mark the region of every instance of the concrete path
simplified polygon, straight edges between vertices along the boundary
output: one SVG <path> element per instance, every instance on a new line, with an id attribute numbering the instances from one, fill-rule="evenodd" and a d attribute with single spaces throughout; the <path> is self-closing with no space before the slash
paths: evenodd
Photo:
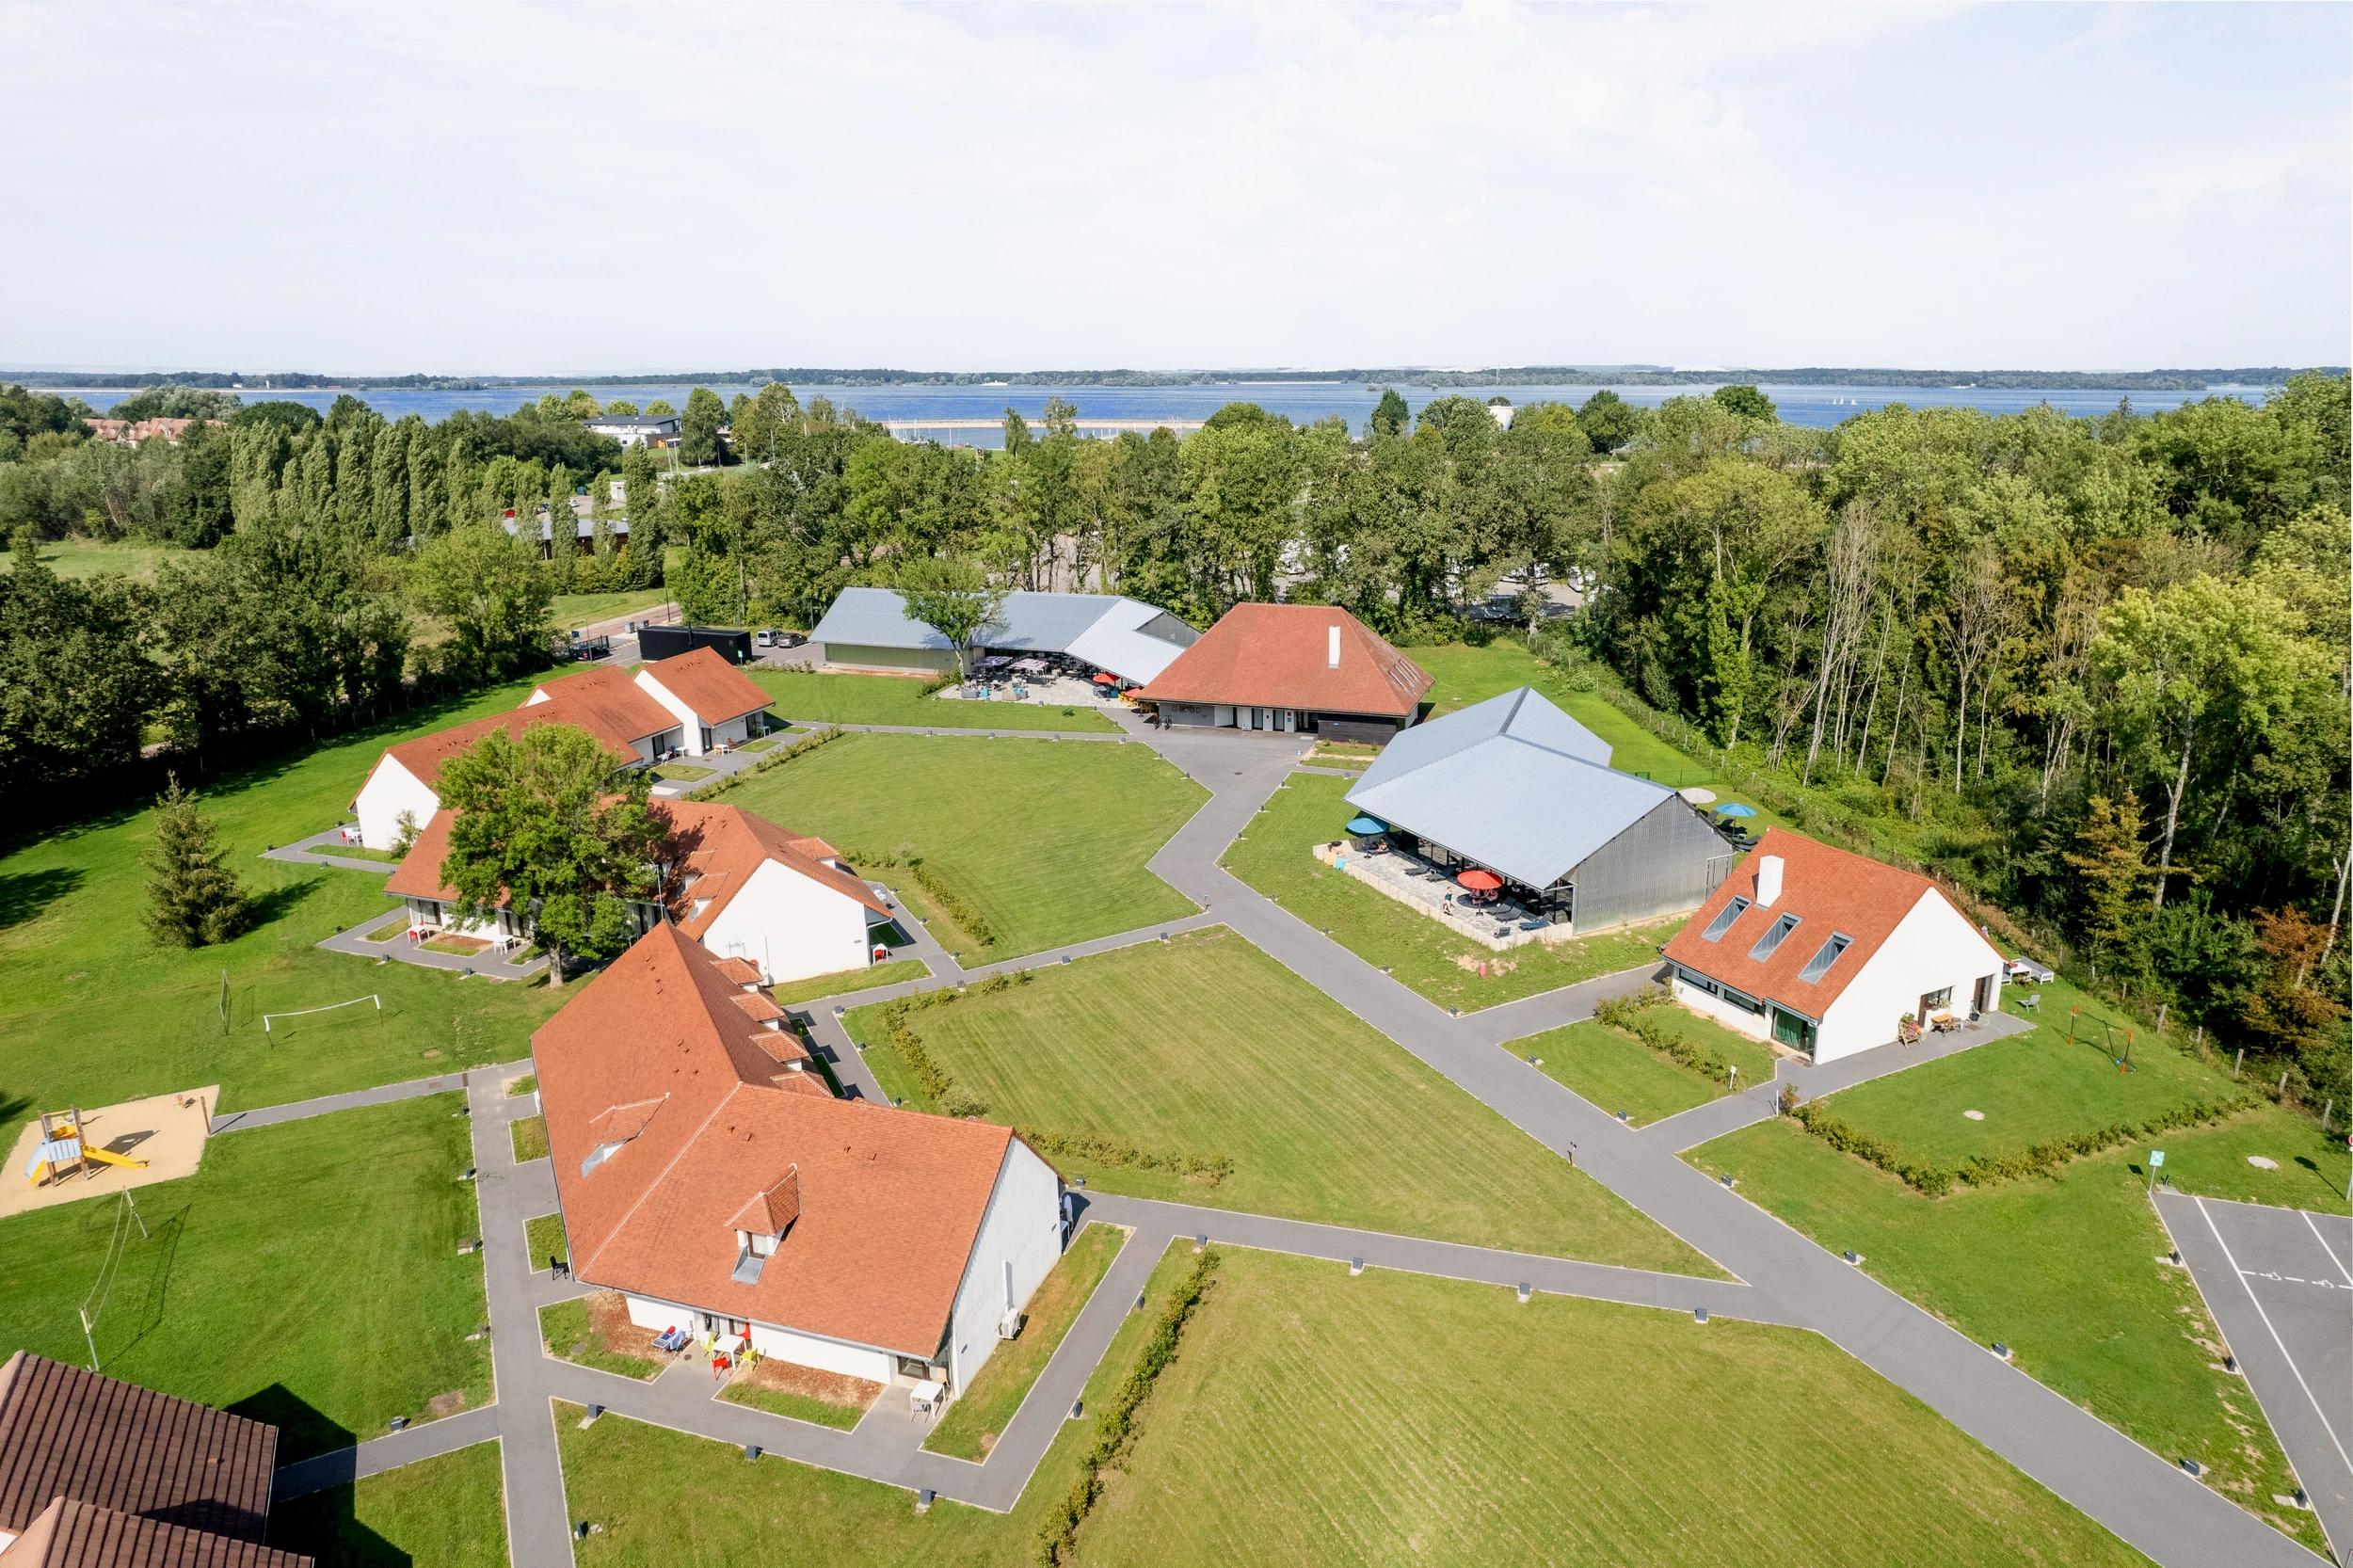
<path id="1" fill-rule="evenodd" d="M 388 877 L 396 864 L 335 853 L 336 847 L 344 844 L 340 828 L 328 828 L 285 846 L 277 846 L 263 852 L 262 858 L 304 865 L 322 865 L 371 872 Z"/>
<path id="2" fill-rule="evenodd" d="M 547 968 L 545 956 L 520 956 L 529 950 L 519 947 L 506 955 L 489 948 L 473 954 L 438 952 L 409 940 L 406 928 L 394 926 L 386 939 L 372 939 L 364 934 L 372 932 L 401 912 L 403 905 L 393 904 L 378 914 L 313 944 L 321 950 L 369 959 L 381 959 L 468 976 L 510 982 L 526 981 Z"/>
<path id="3" fill-rule="evenodd" d="M 498 1407 L 490 1404 L 280 1467 L 273 1478 L 272 1501 L 279 1503 L 498 1438 L 503 1416 Z"/>
<path id="4" fill-rule="evenodd" d="M 2353 1551 L 2353 1222 L 2344 1217 L 2198 1197 L 2161 1188 L 2153 1194 L 2155 1207 L 2259 1402 L 2340 1561 Z"/>
<path id="5" fill-rule="evenodd" d="M 470 1078 L 490 1077 L 495 1082 L 530 1068 L 529 1061 L 488 1066 L 256 1109 L 214 1115 L 209 1129 L 213 1135 L 276 1125 L 328 1113 L 461 1090 Z"/>

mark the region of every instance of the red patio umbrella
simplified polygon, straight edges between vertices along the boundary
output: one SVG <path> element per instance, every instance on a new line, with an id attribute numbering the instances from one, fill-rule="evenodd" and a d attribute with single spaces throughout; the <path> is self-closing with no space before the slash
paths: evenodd
<path id="1" fill-rule="evenodd" d="M 1483 869 L 1473 868 L 1461 872 L 1455 879 L 1459 885 L 1468 889 L 1484 892 L 1498 890 L 1502 885 L 1501 879 L 1494 873 Z"/>
<path id="2" fill-rule="evenodd" d="M 1095 684 L 1101 685 L 1116 685 L 1118 678 L 1107 672 L 1099 672 L 1092 678 Z"/>

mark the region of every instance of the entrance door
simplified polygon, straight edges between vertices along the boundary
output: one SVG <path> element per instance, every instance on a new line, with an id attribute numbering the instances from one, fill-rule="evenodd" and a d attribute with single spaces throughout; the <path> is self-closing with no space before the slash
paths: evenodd
<path id="1" fill-rule="evenodd" d="M 1991 975 L 1977 977 L 1973 988 L 1973 1011 L 1982 1013 L 1991 1006 L 1994 978 Z"/>
<path id="2" fill-rule="evenodd" d="M 1773 1012 L 1772 1028 L 1773 1038 L 1780 1044 L 1811 1053 L 1814 1044 L 1815 1029 L 1809 1021 L 1776 1006 Z"/>

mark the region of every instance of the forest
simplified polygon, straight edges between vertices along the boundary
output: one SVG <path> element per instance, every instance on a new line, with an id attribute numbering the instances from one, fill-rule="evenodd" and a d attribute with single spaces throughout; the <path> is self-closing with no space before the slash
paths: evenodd
<path id="1" fill-rule="evenodd" d="M 0 391 L 0 527 L 20 539 L 0 617 L 0 792 L 31 795 L 125 768 L 145 738 L 202 759 L 260 738 L 326 733 L 427 695 L 503 677 L 544 655 L 551 593 L 663 582 L 694 620 L 808 625 L 844 584 L 888 580 L 911 559 L 952 556 L 1017 587 L 1101 587 L 1160 604 L 1201 626 L 1241 599 L 1337 602 L 1400 643 L 1492 634 L 1465 612 L 1506 605 L 1564 680 L 1589 684 L 1749 774 L 1801 825 L 1946 875 L 2106 987 L 2285 1064 L 2311 1095 L 2346 1103 L 2348 581 L 2348 379 L 2305 373 L 2259 403 L 2229 396 L 2092 419 L 1890 407 L 1824 431 L 1785 425 L 1753 387 L 1635 409 L 1613 395 L 1496 410 L 1475 395 L 1441 397 L 1414 416 L 1391 394 L 1361 433 L 1228 404 L 1198 432 L 1081 440 L 1061 402 L 1033 424 L 1008 412 L 1000 452 L 898 441 L 850 409 L 772 384 L 732 399 L 696 392 L 679 453 L 623 452 L 580 428 L 584 397 L 552 394 L 513 417 L 388 422 L 347 396 L 323 419 L 295 406 L 156 388 L 156 408 L 203 407 L 223 423 L 132 450 L 82 439 L 74 408 L 21 388 Z M 71 536 L 180 546 L 150 580 L 57 578 L 32 561 L 37 541 Z M 630 520 L 547 561 L 495 525 L 583 494 L 591 515 Z"/>

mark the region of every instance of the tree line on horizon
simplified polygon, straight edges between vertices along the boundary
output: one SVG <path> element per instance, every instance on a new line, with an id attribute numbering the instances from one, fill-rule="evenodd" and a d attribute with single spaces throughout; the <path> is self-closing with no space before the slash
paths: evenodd
<path id="1" fill-rule="evenodd" d="M 1472 396 L 1440 397 L 1416 414 L 1391 391 L 1361 437 L 1337 418 L 1305 426 L 1244 402 L 1222 408 L 1200 431 L 1082 440 L 1063 402 L 1034 424 L 1008 412 L 1000 451 L 902 441 L 852 410 L 773 384 L 728 402 L 699 388 L 686 408 L 689 472 L 665 476 L 644 448 L 586 447 L 577 401 L 556 392 L 505 421 L 385 422 L 354 398 L 311 423 L 252 404 L 182 447 L 91 448 L 26 392 L 0 392 L 0 526 L 24 530 L 0 634 L 0 791 L 63 765 L 105 774 L 147 727 L 202 757 L 244 737 L 328 732 L 430 692 L 502 678 L 543 657 L 553 585 L 656 572 L 693 621 L 808 625 L 845 584 L 897 582 L 915 561 L 956 562 L 1003 587 L 1097 588 L 1147 600 L 1204 627 L 1236 600 L 1282 597 L 1340 604 L 1398 643 L 1462 637 L 1470 607 L 1510 601 L 1528 622 L 1558 584 L 1579 607 L 1532 635 L 1563 680 L 1597 680 L 1779 784 L 1822 819 L 1869 824 L 1876 845 L 1957 880 L 2096 964 L 2105 981 L 2289 1063 L 2316 1094 L 2344 1089 L 2348 699 L 2347 378 L 2303 375 L 2260 404 L 2217 396 L 2158 414 L 1884 408 L 1825 430 L 1786 425 L 1753 387 L 1636 409 L 1612 394 L 1497 412 Z M 543 564 L 495 522 L 586 487 L 600 505 L 618 475 L 632 544 Z M 72 534 L 190 545 L 148 585 L 26 570 L 31 539 Z M 75 669 L 52 700 L 23 696 L 31 669 Z"/>

